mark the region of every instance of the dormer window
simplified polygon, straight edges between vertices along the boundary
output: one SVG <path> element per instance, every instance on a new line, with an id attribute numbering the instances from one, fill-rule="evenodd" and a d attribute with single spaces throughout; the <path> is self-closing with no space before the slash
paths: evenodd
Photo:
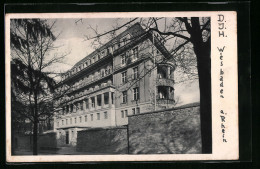
<path id="1" fill-rule="evenodd" d="M 138 57 L 138 47 L 134 47 L 136 48 L 133 48 L 133 60 L 136 60 Z"/>
<path id="2" fill-rule="evenodd" d="M 122 46 L 126 45 L 129 41 L 131 36 L 129 35 L 131 34 L 127 34 L 127 35 L 123 37 L 120 41 L 121 41 Z"/>
<path id="3" fill-rule="evenodd" d="M 124 65 L 126 64 L 126 56 L 127 55 L 123 54 L 121 56 L 121 64 Z"/>
<path id="4" fill-rule="evenodd" d="M 122 79 L 121 77 L 122 81 L 123 84 L 126 83 L 127 79 L 126 80 L 127 72 L 126 71 L 122 73 L 121 74 Z"/>
<path id="5" fill-rule="evenodd" d="M 105 50 L 103 50 L 101 54 L 101 58 L 103 58 L 105 55 Z"/>
<path id="6" fill-rule="evenodd" d="M 123 40 L 123 45 L 126 45 L 127 43 L 127 38 L 125 38 L 127 37 L 123 38 L 122 42 Z"/>

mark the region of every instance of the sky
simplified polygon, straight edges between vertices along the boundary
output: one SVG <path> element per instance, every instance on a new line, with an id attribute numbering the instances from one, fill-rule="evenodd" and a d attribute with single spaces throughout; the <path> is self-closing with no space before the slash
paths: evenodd
<path id="1" fill-rule="evenodd" d="M 100 18 L 89 18 L 87 19 L 81 19 L 83 20 L 75 19 L 49 19 L 48 22 L 51 23 L 55 21 L 55 24 L 53 30 L 55 35 L 59 35 L 55 43 L 58 48 L 50 52 L 50 55 L 65 55 L 64 59 L 63 59 L 62 63 L 58 63 L 51 66 L 49 69 L 56 72 L 64 72 L 70 69 L 75 64 L 89 54 L 95 50 L 91 45 L 91 41 L 87 40 L 86 36 L 92 37 L 96 36 L 94 32 L 90 27 L 96 29 L 97 27 L 98 33 L 104 33 L 114 28 L 112 27 L 117 25 L 115 24 L 121 25 L 129 21 L 131 18 L 120 19 L 114 18 L 108 18 L 104 19 Z M 178 105 L 188 104 L 190 103 L 199 102 L 199 88 L 198 81 L 197 80 L 193 81 L 188 81 L 184 83 L 179 83 L 174 85 L 175 91 L 175 98 L 178 98 Z M 107 42 L 110 38 L 104 37 L 102 42 Z M 123 28 L 118 31 L 119 34 L 127 28 Z M 160 28 L 160 24 L 158 22 L 159 26 Z"/>

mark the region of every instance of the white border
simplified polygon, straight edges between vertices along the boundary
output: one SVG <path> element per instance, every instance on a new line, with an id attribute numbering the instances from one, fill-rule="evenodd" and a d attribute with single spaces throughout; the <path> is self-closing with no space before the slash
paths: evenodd
<path id="1" fill-rule="evenodd" d="M 239 155 L 238 154 L 239 147 L 238 140 L 238 86 L 237 63 L 237 16 L 235 11 L 208 11 L 206 12 L 119 12 L 97 13 L 58 13 L 16 14 L 6 14 L 5 19 L 5 30 L 6 40 L 5 38 L 6 60 L 5 64 L 6 68 L 5 74 L 6 80 L 6 152 L 7 162 L 76 162 L 99 161 L 168 161 L 191 160 L 238 160 Z M 211 17 L 211 40 L 212 90 L 212 116 L 213 150 L 212 154 L 173 154 L 167 155 L 163 154 L 157 155 L 57 155 L 21 156 L 11 156 L 11 106 L 10 89 L 10 19 L 13 18 L 115 18 L 119 16 L 122 18 L 145 17 Z M 224 68 L 225 74 L 224 78 L 225 82 L 225 99 L 220 100 L 219 95 L 219 52 L 216 50 L 218 45 L 226 45 L 227 47 L 224 53 Z M 222 143 L 219 112 L 221 108 L 228 112 L 226 119 L 227 131 L 226 136 L 228 143 Z M 229 36 L 222 39 L 218 37 L 218 14 L 222 14 L 225 16 L 227 29 L 224 32 Z"/>

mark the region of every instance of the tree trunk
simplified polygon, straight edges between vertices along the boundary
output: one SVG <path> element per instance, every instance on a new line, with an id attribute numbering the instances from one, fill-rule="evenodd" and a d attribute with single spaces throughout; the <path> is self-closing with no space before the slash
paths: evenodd
<path id="1" fill-rule="evenodd" d="M 37 141 L 38 133 L 38 121 L 39 123 L 38 114 L 38 109 L 37 105 L 38 107 L 37 96 L 37 91 L 35 91 L 34 94 L 34 101 L 35 105 L 33 106 L 35 106 L 34 111 L 34 121 L 33 136 L 33 155 L 38 155 L 38 145 L 37 143 L 38 139 Z"/>
<path id="2" fill-rule="evenodd" d="M 34 120 L 33 131 L 33 155 L 38 155 L 38 149 L 37 140 L 38 132 L 37 134 L 38 130 L 38 126 L 37 119 Z"/>
<path id="3" fill-rule="evenodd" d="M 211 68 L 210 47 L 210 41 L 208 45 L 205 45 L 205 43 L 201 44 L 203 45 L 195 45 L 194 43 L 194 49 L 196 56 L 197 54 L 198 73 L 199 77 L 200 97 L 200 113 L 201 129 L 202 149 L 202 153 L 212 153 L 212 115 L 211 103 L 212 105 L 211 98 Z"/>
<path id="4" fill-rule="evenodd" d="M 190 32 L 191 36 L 191 40 L 193 44 L 194 48 L 194 53 L 196 54 L 197 60 L 197 64 L 199 80 L 200 94 L 200 113 L 201 133 L 202 149 L 202 153 L 208 154 L 212 153 L 212 115 L 211 103 L 212 105 L 211 98 L 211 44 L 211 38 L 209 37 L 206 42 L 203 41 L 202 32 L 199 19 L 198 17 L 195 17 L 191 18 L 192 29 Z"/>

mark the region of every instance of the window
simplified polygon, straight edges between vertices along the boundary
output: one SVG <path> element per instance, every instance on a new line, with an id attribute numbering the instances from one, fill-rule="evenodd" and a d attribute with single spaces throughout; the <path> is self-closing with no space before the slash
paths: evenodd
<path id="1" fill-rule="evenodd" d="M 134 75 L 133 79 L 134 78 L 135 81 L 138 77 L 138 67 L 134 67 L 136 68 L 133 68 Z"/>
<path id="2" fill-rule="evenodd" d="M 76 107 L 77 105 L 76 110 L 79 110 L 81 105 L 80 106 L 80 102 L 79 101 L 76 105 Z M 80 97 L 80 92 L 79 95 Z"/>
<path id="3" fill-rule="evenodd" d="M 122 73 L 122 83 L 126 83 L 126 76 L 127 72 L 126 71 Z"/>
<path id="4" fill-rule="evenodd" d="M 122 92 L 123 96 L 123 103 L 126 103 L 127 101 L 127 91 L 124 91 Z"/>
<path id="5" fill-rule="evenodd" d="M 70 118 L 70 124 L 72 124 L 72 118 Z"/>
<path id="6" fill-rule="evenodd" d="M 82 102 L 81 100 L 80 105 L 81 110 L 83 110 L 83 100 Z"/>
<path id="7" fill-rule="evenodd" d="M 57 122 L 57 126 L 59 127 L 59 122 Z"/>
<path id="8" fill-rule="evenodd" d="M 113 105 L 114 103 L 114 92 L 111 93 L 111 98 L 112 100 L 111 101 Z"/>
<path id="9" fill-rule="evenodd" d="M 101 54 L 101 58 L 105 56 L 105 50 L 103 50 Z"/>
<path id="10" fill-rule="evenodd" d="M 128 111 L 126 109 L 125 111 L 125 117 L 129 116 L 128 115 Z"/>
<path id="11" fill-rule="evenodd" d="M 122 109 L 121 114 L 121 118 L 124 118 L 124 111 Z"/>
<path id="12" fill-rule="evenodd" d="M 66 107 L 66 111 L 68 114 L 69 110 L 69 105 L 67 105 Z"/>
<path id="13" fill-rule="evenodd" d="M 82 122 L 82 117 L 79 117 L 80 123 Z"/>
<path id="14" fill-rule="evenodd" d="M 108 116 L 107 112 L 104 112 L 104 119 L 107 119 L 108 117 Z"/>
<path id="15" fill-rule="evenodd" d="M 97 95 L 97 106 L 101 106 L 101 95 Z"/>
<path id="16" fill-rule="evenodd" d="M 66 119 L 66 126 L 68 123 L 68 119 Z"/>
<path id="17" fill-rule="evenodd" d="M 91 97 L 91 101 L 92 105 L 91 103 L 93 109 L 94 107 L 95 109 L 95 98 L 93 97 Z"/>
<path id="18" fill-rule="evenodd" d="M 106 104 L 104 105 L 109 104 L 109 93 L 107 92 L 105 93 L 104 94 L 104 104 Z"/>
<path id="19" fill-rule="evenodd" d="M 100 113 L 97 113 L 97 120 L 100 120 Z"/>
<path id="20" fill-rule="evenodd" d="M 124 65 L 126 64 L 126 56 L 127 55 L 123 54 L 121 56 L 121 64 Z"/>
<path id="21" fill-rule="evenodd" d="M 85 115 L 85 122 L 87 122 L 87 115 Z"/>
<path id="22" fill-rule="evenodd" d="M 71 104 L 70 107 L 70 112 L 73 112 L 73 104 Z"/>
<path id="23" fill-rule="evenodd" d="M 133 89 L 134 91 L 134 95 L 133 96 L 134 98 L 132 99 L 137 100 L 139 99 L 139 87 Z"/>
<path id="24" fill-rule="evenodd" d="M 135 108 L 132 109 L 132 114 L 135 115 Z"/>
<path id="25" fill-rule="evenodd" d="M 140 114 L 140 108 L 138 106 L 136 109 L 136 114 Z"/>
<path id="26" fill-rule="evenodd" d="M 104 77 L 105 75 L 105 71 L 103 69 L 101 72 L 101 77 Z"/>
<path id="27" fill-rule="evenodd" d="M 62 120 L 62 125 L 64 125 L 64 120 Z"/>
<path id="28" fill-rule="evenodd" d="M 87 110 L 89 107 L 88 99 L 87 98 L 85 103 L 86 105 L 85 104 Z"/>
<path id="29" fill-rule="evenodd" d="M 130 52 L 132 51 L 129 50 L 127 51 L 126 52 L 126 59 L 130 57 L 131 53 Z"/>
<path id="30" fill-rule="evenodd" d="M 76 125 L 77 121 L 77 118 L 75 116 L 75 121 L 74 121 Z"/>
<path id="31" fill-rule="evenodd" d="M 122 41 L 123 41 L 123 45 L 126 45 L 127 43 L 127 37 L 124 37 Z"/>
<path id="32" fill-rule="evenodd" d="M 91 114 L 91 121 L 93 121 L 93 114 Z"/>

